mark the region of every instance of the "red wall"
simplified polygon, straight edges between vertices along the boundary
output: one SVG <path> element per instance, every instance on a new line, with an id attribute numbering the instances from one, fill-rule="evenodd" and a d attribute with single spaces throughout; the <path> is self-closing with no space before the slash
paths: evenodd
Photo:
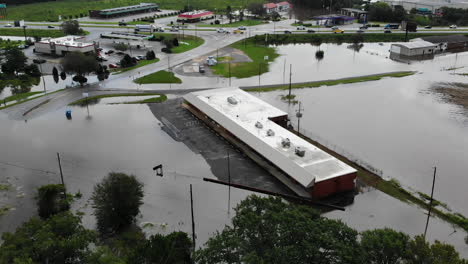
<path id="1" fill-rule="evenodd" d="M 311 193 L 314 198 L 322 198 L 337 193 L 342 192 L 349 191 L 353 190 L 355 186 L 356 173 L 357 172 L 353 173 L 323 181 L 317 183 L 312 187 Z"/>

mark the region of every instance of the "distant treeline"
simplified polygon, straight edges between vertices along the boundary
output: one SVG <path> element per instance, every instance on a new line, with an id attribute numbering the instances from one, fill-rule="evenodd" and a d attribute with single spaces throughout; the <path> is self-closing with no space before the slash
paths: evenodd
<path id="1" fill-rule="evenodd" d="M 57 1 L 55 0 L 0 0 L 0 3 L 4 3 L 7 4 L 7 7 L 8 9 L 8 5 L 18 5 L 34 3 L 42 2 L 46 2 Z"/>

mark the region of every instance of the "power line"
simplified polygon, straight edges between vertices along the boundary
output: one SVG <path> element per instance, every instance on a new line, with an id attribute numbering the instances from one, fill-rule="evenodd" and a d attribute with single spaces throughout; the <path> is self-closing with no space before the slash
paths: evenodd
<path id="1" fill-rule="evenodd" d="M 49 174 L 58 174 L 55 172 L 34 168 L 32 168 L 24 166 L 11 163 L 7 162 L 4 162 L 0 161 L 0 164 L 2 164 L 19 168 L 35 171 L 37 171 Z"/>

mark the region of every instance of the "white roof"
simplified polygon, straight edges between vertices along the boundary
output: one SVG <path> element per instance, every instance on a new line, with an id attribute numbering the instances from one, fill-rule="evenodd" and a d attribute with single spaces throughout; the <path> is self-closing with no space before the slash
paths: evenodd
<path id="1" fill-rule="evenodd" d="M 409 49 L 425 48 L 436 47 L 436 45 L 430 42 L 422 40 L 418 40 L 414 41 L 402 43 L 393 44 L 391 45 L 395 45 L 405 47 Z"/>
<path id="2" fill-rule="evenodd" d="M 86 46 L 93 45 L 93 43 L 87 43 L 78 41 L 76 41 L 85 38 L 82 36 L 75 36 L 69 35 L 71 36 L 67 36 L 58 38 L 51 38 L 43 39 L 38 43 L 50 44 L 48 43 L 53 43 L 59 45 L 64 45 L 72 47 L 81 47 Z"/>
<path id="3" fill-rule="evenodd" d="M 220 88 L 186 94 L 183 98 L 222 126 L 290 176 L 305 188 L 312 187 L 314 183 L 356 172 L 356 170 L 313 145 L 268 119 L 287 115 L 287 113 L 272 106 L 252 95 L 238 88 Z M 294 153 L 297 146 L 306 151 L 303 158 Z M 291 147 L 285 149 L 281 142 L 288 137 Z M 228 103 L 228 97 L 234 98 L 237 104 Z M 270 129 L 275 133 L 272 137 L 266 134 Z M 262 129 L 256 126 L 257 121 L 262 124 Z"/>

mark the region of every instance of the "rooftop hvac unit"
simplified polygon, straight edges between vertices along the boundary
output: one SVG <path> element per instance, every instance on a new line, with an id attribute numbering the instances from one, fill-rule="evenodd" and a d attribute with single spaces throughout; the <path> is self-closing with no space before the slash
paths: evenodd
<path id="1" fill-rule="evenodd" d="M 267 136 L 274 136 L 275 134 L 273 130 L 272 129 L 268 129 L 267 132 Z"/>
<path id="2" fill-rule="evenodd" d="M 296 147 L 295 150 L 295 154 L 300 157 L 304 157 L 305 153 L 305 149 L 304 151 L 301 147 Z"/>
<path id="3" fill-rule="evenodd" d="M 259 128 L 259 129 L 263 128 L 262 122 L 261 124 L 258 120 L 255 125 L 255 127 Z"/>
<path id="4" fill-rule="evenodd" d="M 282 143 L 283 148 L 289 148 L 291 144 L 290 140 L 288 139 L 290 138 L 284 138 L 286 139 L 282 139 L 281 145 Z"/>
<path id="5" fill-rule="evenodd" d="M 239 104 L 238 103 L 237 99 L 234 97 L 231 96 L 227 98 L 227 100 L 230 104 L 235 105 Z"/>

